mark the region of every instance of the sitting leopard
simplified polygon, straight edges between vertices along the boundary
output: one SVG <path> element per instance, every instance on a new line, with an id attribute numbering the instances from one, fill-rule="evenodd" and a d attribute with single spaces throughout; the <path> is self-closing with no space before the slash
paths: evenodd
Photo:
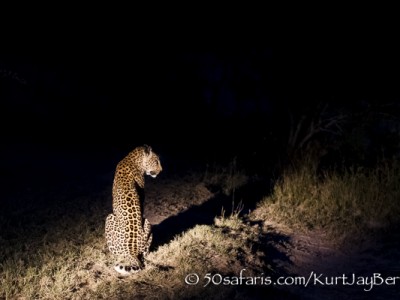
<path id="1" fill-rule="evenodd" d="M 155 178 L 162 170 L 161 164 L 158 155 L 153 152 L 150 146 L 145 145 L 136 148 L 118 163 L 115 173 L 112 192 L 113 200 L 113 214 L 109 214 L 106 219 L 105 228 L 105 233 L 108 249 L 115 255 L 125 261 L 116 263 L 114 269 L 122 275 L 127 275 L 138 272 L 144 267 L 144 259 L 148 252 L 152 240 L 151 227 L 147 219 L 142 221 L 144 190 L 144 174 L 149 175 Z"/>

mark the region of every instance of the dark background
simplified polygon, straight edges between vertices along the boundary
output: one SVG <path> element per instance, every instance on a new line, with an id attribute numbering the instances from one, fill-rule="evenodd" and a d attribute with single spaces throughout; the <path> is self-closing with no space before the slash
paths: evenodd
<path id="1" fill-rule="evenodd" d="M 161 156 L 166 171 L 173 170 L 177 164 L 186 169 L 217 162 L 227 163 L 236 157 L 245 166 L 263 168 L 286 155 L 290 116 L 306 114 L 320 103 L 328 103 L 331 111 L 343 111 L 350 117 L 356 112 L 376 109 L 380 113 L 397 113 L 399 96 L 400 62 L 393 24 L 357 23 L 353 26 L 337 27 L 341 22 L 337 20 L 323 27 L 320 22 L 305 25 L 295 22 L 287 27 L 262 22 L 245 27 L 239 22 L 235 26 L 205 27 L 206 21 L 186 30 L 183 22 L 170 27 L 168 23 L 131 23 L 125 18 L 93 20 L 89 18 L 57 20 L 55 15 L 52 20 L 27 24 L 16 32 L 17 23 L 3 38 L 0 57 L 1 173 L 5 186 L 19 188 L 21 183 L 34 187 L 37 180 L 45 185 L 79 176 L 84 178 L 105 173 L 109 182 L 117 162 L 136 146 L 147 143 Z M 386 124 L 384 129 L 376 127 L 373 135 L 377 136 L 391 126 Z M 379 148 L 380 139 L 376 137 L 374 149 Z M 387 138 L 385 148 L 392 142 Z M 341 151 L 334 159 L 340 160 Z M 347 129 L 356 124 L 347 123 Z M 390 151 L 391 156 L 397 148 Z"/>
<path id="2" fill-rule="evenodd" d="M 259 202 L 271 184 L 292 161 L 298 152 L 314 151 L 313 155 L 321 165 L 334 166 L 341 163 L 371 166 L 380 158 L 398 157 L 400 150 L 400 64 L 398 40 L 398 10 L 392 9 L 394 16 L 380 12 L 374 6 L 369 13 L 358 6 L 353 11 L 349 7 L 305 8 L 308 12 L 286 9 L 275 19 L 275 11 L 262 7 L 248 12 L 232 13 L 227 6 L 210 18 L 213 7 L 206 8 L 207 14 L 198 7 L 178 7 L 173 14 L 156 5 L 150 10 L 106 4 L 99 12 L 97 3 L 88 9 L 81 7 L 45 7 L 41 14 L 20 8 L 9 19 L 10 10 L 1 9 L 0 48 L 0 216 L 9 231 L 17 223 L 29 235 L 31 223 L 46 222 L 83 211 L 89 216 L 88 203 L 102 203 L 105 217 L 111 210 L 111 186 L 116 165 L 132 148 L 147 143 L 160 155 L 164 170 L 159 176 L 166 178 L 195 170 L 203 172 L 215 165 L 227 166 L 234 161 L 252 178 L 262 175 L 262 194 L 251 185 L 245 191 Z M 339 136 L 328 132 L 315 135 L 307 148 L 290 147 L 288 141 L 289 132 L 296 129 L 303 115 L 309 122 L 316 119 L 321 104 L 327 106 L 326 118 L 346 115 Z M 307 127 L 300 134 L 307 135 Z"/>

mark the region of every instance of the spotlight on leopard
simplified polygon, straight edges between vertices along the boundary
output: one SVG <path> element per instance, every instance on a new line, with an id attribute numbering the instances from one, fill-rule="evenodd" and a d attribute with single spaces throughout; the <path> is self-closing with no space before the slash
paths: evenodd
<path id="1" fill-rule="evenodd" d="M 105 226 L 105 235 L 108 248 L 119 260 L 114 267 L 117 272 L 125 276 L 139 271 L 144 268 L 144 260 L 149 251 L 152 240 L 151 226 L 148 220 L 143 218 L 143 209 L 145 174 L 155 178 L 162 170 L 162 168 L 159 157 L 148 144 L 136 148 L 118 163 L 115 172 L 112 191 L 113 203 L 113 213 L 107 216 Z"/>

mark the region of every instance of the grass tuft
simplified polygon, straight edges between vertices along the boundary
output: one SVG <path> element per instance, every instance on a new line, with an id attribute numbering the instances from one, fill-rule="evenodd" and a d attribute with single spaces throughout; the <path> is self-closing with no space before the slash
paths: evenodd
<path id="1" fill-rule="evenodd" d="M 214 220 L 214 224 L 215 222 L 216 226 L 223 227 L 232 228 L 230 229 L 236 230 L 242 227 L 243 226 L 243 222 L 241 218 L 240 217 L 240 213 L 242 212 L 243 208 L 243 204 L 241 201 L 235 208 L 234 201 L 232 204 L 232 211 L 230 216 L 226 217 L 225 216 L 226 211 L 223 207 L 221 210 L 221 216 L 217 217 Z"/>
<path id="2" fill-rule="evenodd" d="M 313 229 L 323 229 L 339 241 L 360 236 L 388 228 L 399 223 L 400 219 L 400 164 L 398 160 L 384 161 L 372 169 L 356 168 L 351 168 L 341 172 L 330 171 L 318 176 L 315 164 L 306 160 L 301 164 L 294 167 L 285 173 L 275 186 L 272 195 L 264 198 L 258 206 L 258 216 L 286 224 L 292 227 L 304 230 Z"/>

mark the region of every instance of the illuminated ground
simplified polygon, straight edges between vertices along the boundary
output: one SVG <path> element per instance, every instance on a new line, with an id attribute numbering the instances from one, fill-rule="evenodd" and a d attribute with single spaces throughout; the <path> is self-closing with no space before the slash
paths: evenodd
<path id="1" fill-rule="evenodd" d="M 177 274 L 176 260 L 162 259 L 163 266 L 157 266 L 165 281 L 156 282 L 162 277 L 152 276 L 150 271 L 130 280 L 118 278 L 112 269 L 112 257 L 104 246 L 103 231 L 105 216 L 111 212 L 111 185 L 115 163 L 121 154 L 117 152 L 81 153 L 63 151 L 53 152 L 39 147 L 30 153 L 22 147 L 17 149 L 3 149 L 3 153 L 13 150 L 13 155 L 19 159 L 5 161 L 3 177 L 8 178 L 3 188 L 4 194 L 1 219 L 3 228 L 0 238 L 8 248 L 3 248 L 3 275 L 13 274 L 9 268 L 20 266 L 22 277 L 14 280 L 26 280 L 25 270 L 36 272 L 33 289 L 39 290 L 55 288 L 50 295 L 61 298 L 64 290 L 71 298 L 105 295 L 118 297 L 133 292 L 128 289 L 134 286 L 138 294 L 130 294 L 133 298 L 145 295 L 150 298 L 152 292 L 170 299 L 179 294 L 171 285 L 185 289 L 186 296 L 190 295 L 191 286 L 184 285 L 184 280 L 191 270 Z M 241 247 L 230 262 L 223 256 L 200 257 L 197 263 L 214 263 L 209 272 L 219 272 L 225 276 L 239 276 L 240 269 L 247 269 L 254 276 L 282 276 L 286 278 L 296 276 L 307 277 L 311 274 L 331 276 L 352 275 L 367 277 L 379 272 L 383 276 L 399 276 L 399 264 L 398 239 L 390 233 L 364 245 L 346 245 L 340 248 L 321 231 L 301 233 L 284 225 L 265 220 L 260 220 L 256 205 L 257 200 L 264 196 L 267 191 L 259 188 L 260 178 L 250 178 L 247 184 L 237 189 L 234 196 L 225 194 L 211 184 L 206 166 L 182 161 L 177 165 L 167 164 L 164 172 L 156 179 L 147 178 L 145 212 L 153 226 L 154 237 L 153 250 L 155 261 L 161 260 L 167 248 L 176 237 L 199 225 L 216 226 L 217 232 L 226 235 L 226 239 L 244 239 L 246 248 Z M 299 285 L 248 288 L 240 285 L 235 288 L 249 299 L 263 299 L 262 293 L 267 293 L 269 299 L 287 298 L 292 299 L 359 299 L 381 297 L 394 300 L 398 294 L 399 286 L 380 285 L 367 292 L 369 285 L 323 286 L 317 283 L 306 287 Z M 238 206 L 240 201 L 244 206 L 241 211 L 242 225 L 235 227 L 225 227 L 215 221 L 215 217 L 221 216 L 222 208 L 226 211 L 225 216 L 229 216 L 233 207 Z M 45 264 L 36 265 L 32 260 L 41 250 L 52 271 L 44 271 Z M 26 289 L 11 295 L 11 299 L 25 297 Z M 26 256 L 12 258 L 13 249 L 17 249 Z M 46 246 L 31 247 L 44 244 L 52 250 L 46 251 Z M 74 237 L 75 229 L 79 236 Z M 66 270 L 61 269 L 64 263 Z M 13 163 L 19 167 L 14 169 Z"/>

